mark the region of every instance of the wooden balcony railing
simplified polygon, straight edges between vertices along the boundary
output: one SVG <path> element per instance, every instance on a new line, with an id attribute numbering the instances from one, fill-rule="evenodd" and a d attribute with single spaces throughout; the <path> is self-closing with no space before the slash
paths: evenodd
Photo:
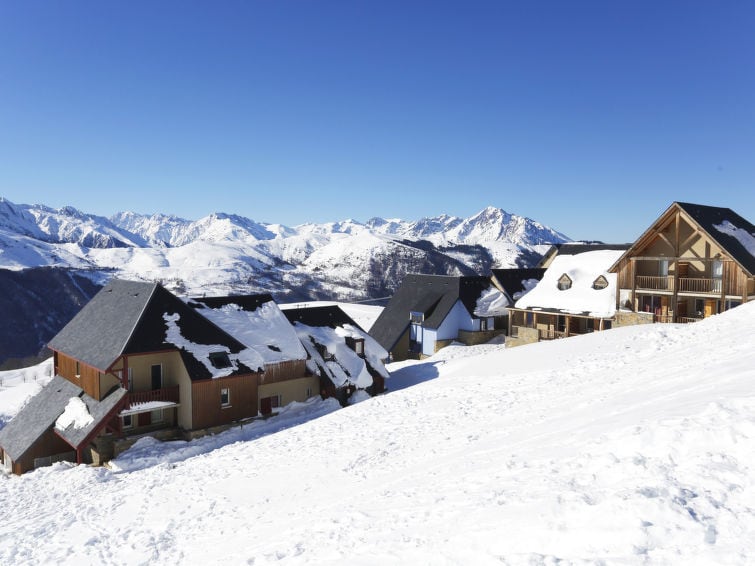
<path id="1" fill-rule="evenodd" d="M 683 292 L 687 292 L 707 294 L 707 293 L 720 294 L 722 290 L 722 279 L 702 278 L 680 278 L 679 283 L 679 290 Z"/>
<path id="2" fill-rule="evenodd" d="M 703 320 L 702 318 L 698 317 L 684 317 L 680 316 L 679 318 L 678 316 L 677 322 L 686 324 L 689 323 L 694 323 Z"/>
<path id="3" fill-rule="evenodd" d="M 129 392 L 128 409 L 135 405 L 157 401 L 166 402 L 179 403 L 179 387 L 177 386 L 158 389 L 135 392 Z"/>
<path id="4" fill-rule="evenodd" d="M 636 289 L 673 291 L 674 285 L 673 277 L 665 276 L 645 276 L 641 275 L 636 277 Z"/>
<path id="5" fill-rule="evenodd" d="M 683 292 L 703 294 L 721 294 L 723 281 L 721 279 L 707 278 L 680 278 L 678 280 L 678 291 Z M 641 290 L 674 291 L 674 280 L 673 276 L 636 276 L 635 280 L 636 288 Z"/>

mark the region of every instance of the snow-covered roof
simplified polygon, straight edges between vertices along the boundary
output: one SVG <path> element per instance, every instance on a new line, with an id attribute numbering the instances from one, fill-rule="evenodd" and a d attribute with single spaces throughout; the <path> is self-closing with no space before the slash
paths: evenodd
<path id="1" fill-rule="evenodd" d="M 316 374 L 324 372 L 337 388 L 352 385 L 360 389 L 368 388 L 373 382 L 368 366 L 385 378 L 390 377 L 382 361 L 389 355 L 377 342 L 364 332 L 350 324 L 333 328 L 326 326 L 311 326 L 295 321 L 294 327 L 309 356 L 307 363 L 309 371 Z M 365 358 L 360 357 L 346 342 L 346 337 L 364 340 L 364 350 Z M 321 349 L 327 350 L 326 358 L 322 357 L 324 353 Z"/>
<path id="2" fill-rule="evenodd" d="M 26 452 L 50 427 L 54 427 L 57 434 L 73 447 L 78 447 L 96 430 L 106 425 L 113 411 L 121 404 L 127 393 L 125 389 L 118 388 L 100 401 L 89 396 L 79 387 L 57 374 L 38 394 L 34 395 L 12 420 L 0 430 L 0 446 L 14 460 L 21 458 Z"/>
<path id="3" fill-rule="evenodd" d="M 737 240 L 752 256 L 755 256 L 755 234 L 748 232 L 746 229 L 737 227 L 730 220 L 726 220 L 721 223 L 714 225 L 715 229 L 722 233 L 730 236 Z"/>
<path id="4" fill-rule="evenodd" d="M 593 317 L 610 318 L 615 314 L 616 306 L 615 292 L 616 288 L 616 274 L 612 274 L 607 271 L 622 254 L 624 250 L 599 250 L 585 252 L 574 255 L 560 255 L 555 258 L 546 271 L 542 279 L 534 288 L 515 303 L 515 308 L 551 310 L 574 314 L 586 314 Z M 571 286 L 567 289 L 561 290 L 558 283 L 564 274 L 571 280 Z M 593 288 L 594 283 L 601 275 L 605 278 L 608 285 L 601 289 Z"/>
<path id="5" fill-rule="evenodd" d="M 254 350 L 247 347 L 234 354 L 227 346 L 220 344 L 209 344 L 193 342 L 182 334 L 178 322 L 181 318 L 179 314 L 167 314 L 163 317 L 167 327 L 165 341 L 185 351 L 202 364 L 210 373 L 212 378 L 226 377 L 240 370 L 240 363 L 253 371 L 264 369 L 264 359 Z M 227 355 L 230 363 L 227 367 L 218 367 L 211 361 L 211 354 L 223 353 Z"/>
<path id="6" fill-rule="evenodd" d="M 246 346 L 256 352 L 265 363 L 276 363 L 281 361 L 306 359 L 307 355 L 292 326 L 275 302 L 270 298 L 252 310 L 234 302 L 214 307 L 205 305 L 197 311 Z M 232 302 L 233 297 L 227 299 Z"/>
<path id="7" fill-rule="evenodd" d="M 506 315 L 506 309 L 510 304 L 504 293 L 495 287 L 491 286 L 482 292 L 478 298 L 473 313 L 475 316 L 484 317 Z"/>

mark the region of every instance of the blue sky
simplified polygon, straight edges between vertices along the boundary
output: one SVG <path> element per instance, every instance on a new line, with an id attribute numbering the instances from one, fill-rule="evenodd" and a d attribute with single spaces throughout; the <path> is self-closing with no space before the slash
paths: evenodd
<path id="1" fill-rule="evenodd" d="M 755 4 L 748 2 L 674 2 L 342 1 L 98 2 L 0 2 L 0 195 L 14 202 L 76 207 L 106 217 L 117 211 L 164 212 L 195 219 L 215 211 L 233 212 L 261 221 L 288 224 L 378 216 L 411 219 L 444 213 L 467 217 L 490 204 L 541 221 L 574 238 L 620 242 L 633 240 L 674 200 L 730 207 L 755 222 Z"/>

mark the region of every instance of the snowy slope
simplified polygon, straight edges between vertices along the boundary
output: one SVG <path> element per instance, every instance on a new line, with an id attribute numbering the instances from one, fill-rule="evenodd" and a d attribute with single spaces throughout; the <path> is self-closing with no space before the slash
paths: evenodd
<path id="1" fill-rule="evenodd" d="M 131 279 L 160 280 L 173 290 L 190 294 L 267 291 L 280 295 L 348 300 L 370 298 L 394 291 L 405 272 L 423 270 L 432 273 L 487 272 L 490 267 L 508 267 L 545 250 L 544 242 L 562 242 L 566 237 L 527 219 L 491 207 L 468 219 L 444 216 L 412 222 L 374 219 L 364 224 L 354 220 L 288 227 L 278 224 L 259 223 L 234 214 L 214 213 L 195 221 L 164 214 L 141 215 L 130 212 L 118 213 L 109 219 L 88 215 L 69 207 L 57 210 L 41 205 L 17 205 L 0 197 L 0 268 L 18 270 L 41 265 L 93 271 Z"/>
<path id="2" fill-rule="evenodd" d="M 755 329 L 755 304 L 747 304 L 691 326 L 655 325 L 622 328 L 569 339 L 506 350 L 501 346 L 450 347 L 424 362 L 394 364 L 389 393 L 342 410 L 318 401 L 292 407 L 280 417 L 196 441 L 161 444 L 145 439 L 114 462 L 118 471 L 59 465 L 0 482 L 5 521 L 0 524 L 0 560 L 9 563 L 87 563 L 370 564 L 747 564 L 755 560 L 755 351 L 750 337 Z"/>

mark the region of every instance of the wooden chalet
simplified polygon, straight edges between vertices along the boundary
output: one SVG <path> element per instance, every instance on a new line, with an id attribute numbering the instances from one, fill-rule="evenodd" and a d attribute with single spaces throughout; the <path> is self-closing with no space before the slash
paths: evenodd
<path id="1" fill-rule="evenodd" d="M 114 439 L 143 434 L 183 433 L 231 423 L 256 416 L 259 411 L 259 394 L 268 384 L 302 377 L 306 372 L 303 349 L 291 360 L 262 355 L 255 348 L 247 346 L 158 284 L 113 280 L 104 287 L 48 345 L 54 354 L 55 378 L 0 431 L 0 447 L 5 468 L 18 474 L 57 460 L 70 460 L 82 463 L 99 463 L 112 457 Z M 85 427 L 61 428 L 56 423 L 73 397 L 84 403 L 93 421 Z M 264 348 L 271 352 L 279 346 L 273 341 Z M 295 337 L 290 325 L 286 324 L 290 335 Z"/>
<path id="2" fill-rule="evenodd" d="M 693 322 L 724 311 L 755 298 L 755 226 L 730 209 L 679 202 L 674 202 L 609 269 L 617 275 L 617 320 L 625 319 L 633 323 L 646 321 L 659 322 Z"/>

